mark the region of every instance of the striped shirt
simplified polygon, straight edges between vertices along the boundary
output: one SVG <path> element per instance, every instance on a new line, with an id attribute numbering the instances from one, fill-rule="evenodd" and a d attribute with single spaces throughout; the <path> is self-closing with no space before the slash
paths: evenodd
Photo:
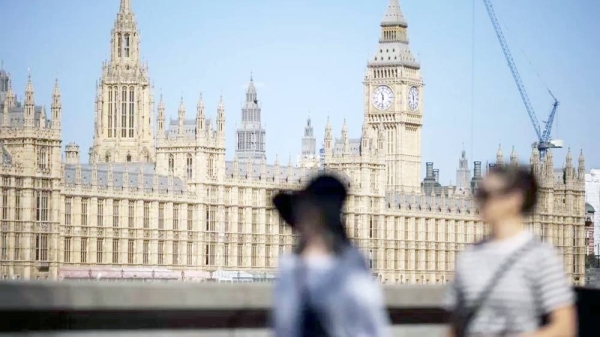
<path id="1" fill-rule="evenodd" d="M 508 256 L 526 244 L 534 245 L 521 253 L 513 266 L 504 273 L 471 322 L 467 331 L 467 336 L 512 336 L 521 333 L 535 331 L 538 327 L 541 315 L 548 314 L 557 309 L 574 303 L 574 294 L 563 270 L 563 261 L 552 246 L 533 238 L 531 233 L 524 231 L 516 236 L 502 241 L 492 241 L 468 247 L 458 257 L 456 263 L 456 278 L 461 280 L 449 288 L 445 301 L 446 309 L 450 311 L 455 310 L 457 303 L 457 287 L 460 287 L 467 306 L 471 307 L 481 294 L 496 271 Z"/>

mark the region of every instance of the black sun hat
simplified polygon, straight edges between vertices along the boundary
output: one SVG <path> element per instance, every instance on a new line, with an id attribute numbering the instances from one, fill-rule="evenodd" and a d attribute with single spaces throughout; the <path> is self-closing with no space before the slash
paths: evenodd
<path id="1" fill-rule="evenodd" d="M 331 174 L 321 174 L 311 180 L 303 190 L 297 191 L 283 191 L 274 196 L 273 203 L 282 217 L 290 226 L 294 227 L 295 223 L 294 214 L 294 209 L 301 200 L 309 200 L 313 201 L 320 207 L 324 209 L 329 213 L 340 213 L 347 196 L 347 189 L 340 179 Z"/>

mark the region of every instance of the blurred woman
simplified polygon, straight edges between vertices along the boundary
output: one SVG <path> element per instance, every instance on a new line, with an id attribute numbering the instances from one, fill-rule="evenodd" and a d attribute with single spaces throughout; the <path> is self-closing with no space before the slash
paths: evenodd
<path id="1" fill-rule="evenodd" d="M 304 190 L 297 192 L 282 192 L 274 197 L 273 202 L 282 217 L 299 235 L 299 241 L 294 253 L 280 258 L 278 279 L 274 290 L 273 323 L 274 333 L 276 337 L 333 336 L 338 337 L 355 336 L 376 337 L 387 336 L 388 319 L 380 287 L 373 278 L 362 254 L 351 245 L 342 222 L 341 212 L 348 192 L 342 182 L 333 175 L 320 175 L 311 181 Z"/>
<path id="2" fill-rule="evenodd" d="M 541 242 L 525 229 L 524 216 L 534 210 L 537 201 L 538 185 L 534 175 L 527 169 L 510 166 L 493 169 L 485 178 L 475 194 L 483 220 L 491 227 L 491 237 L 467 248 L 458 256 L 456 263 L 454 284 L 450 287 L 447 298 L 447 308 L 454 313 L 453 328 L 450 335 L 455 337 L 472 336 L 491 337 L 495 336 L 570 337 L 576 335 L 576 314 L 574 306 L 574 295 L 563 269 L 563 260 L 552 245 Z M 549 319 L 546 325 L 541 324 L 543 315 Z"/>

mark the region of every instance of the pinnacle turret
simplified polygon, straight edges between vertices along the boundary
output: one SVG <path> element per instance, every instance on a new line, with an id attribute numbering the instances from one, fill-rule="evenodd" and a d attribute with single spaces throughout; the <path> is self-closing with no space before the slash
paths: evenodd
<path id="1" fill-rule="evenodd" d="M 251 101 L 255 103 L 258 103 L 256 97 L 257 91 L 256 93 L 256 88 L 254 84 L 252 75 L 251 74 L 250 80 L 247 91 L 247 101 Z"/>
<path id="2" fill-rule="evenodd" d="M 31 79 L 31 74 L 29 71 L 28 78 L 25 93 L 25 103 L 24 112 L 25 126 L 33 126 L 34 124 L 35 105 L 34 100 L 34 91 Z"/>
<path id="3" fill-rule="evenodd" d="M 503 154 L 502 150 L 501 145 L 499 145 L 496 156 L 496 164 L 499 165 L 503 165 L 504 163 Z"/>
<path id="4" fill-rule="evenodd" d="M 185 117 L 185 107 L 183 97 L 183 95 L 180 100 L 180 104 L 178 110 L 178 117 L 182 122 Z"/>
<path id="5" fill-rule="evenodd" d="M 220 99 L 217 111 L 217 132 L 221 134 L 221 138 L 224 139 L 225 118 L 225 108 L 223 98 L 221 94 Z"/>
<path id="6" fill-rule="evenodd" d="M 163 96 L 161 93 L 159 100 L 158 113 L 158 117 L 164 119 L 165 113 L 164 115 L 165 110 L 164 99 L 163 101 Z"/>
<path id="7" fill-rule="evenodd" d="M 32 104 L 34 103 L 33 98 L 34 94 L 34 90 L 33 85 L 31 79 L 31 73 L 29 69 L 28 71 L 28 78 L 25 91 L 25 104 L 31 103 Z"/>
<path id="8" fill-rule="evenodd" d="M 158 110 L 157 121 L 157 137 L 160 138 L 164 138 L 165 134 L 165 107 L 164 103 L 163 96 L 161 93 L 159 100 Z"/>
<path id="9" fill-rule="evenodd" d="M 513 145 L 510 157 L 510 161 L 512 165 L 516 165 L 518 163 L 518 159 L 515 148 Z"/>
<path id="10" fill-rule="evenodd" d="M 197 129 L 197 135 L 201 135 L 201 131 L 205 129 L 205 111 L 204 113 L 205 106 L 202 93 L 200 92 L 197 105 L 196 125 Z"/>
<path id="11" fill-rule="evenodd" d="M 131 1 L 129 0 L 121 0 L 120 7 L 120 13 L 123 14 L 130 13 L 131 9 Z"/>
<path id="12" fill-rule="evenodd" d="M 58 81 L 58 77 L 55 81 L 55 84 L 53 90 L 51 109 L 52 118 L 51 123 L 53 129 L 60 129 L 61 126 L 62 110 L 61 94 Z"/>
<path id="13" fill-rule="evenodd" d="M 585 180 L 585 160 L 583 152 L 583 148 L 580 152 L 580 154 L 578 160 L 578 179 L 582 182 L 586 181 Z"/>
<path id="14" fill-rule="evenodd" d="M 178 110 L 178 131 L 179 135 L 183 135 L 185 132 L 184 128 L 185 112 L 185 107 L 183 99 L 183 97 L 181 97 L 180 104 Z"/>

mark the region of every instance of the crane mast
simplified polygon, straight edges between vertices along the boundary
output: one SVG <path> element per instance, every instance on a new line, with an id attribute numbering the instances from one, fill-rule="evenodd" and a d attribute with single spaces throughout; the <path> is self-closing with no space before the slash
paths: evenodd
<path id="1" fill-rule="evenodd" d="M 551 132 L 554 119 L 559 103 L 550 90 L 548 91 L 554 100 L 553 107 L 547 121 L 544 129 L 542 130 L 538 121 L 537 116 L 530 101 L 526 90 L 517 67 L 507 43 L 494 10 L 491 0 L 483 0 L 498 39 L 519 92 L 537 136 L 538 141 L 532 145 L 538 148 L 541 158 L 543 158 L 547 150 L 551 148 L 558 148 L 563 147 L 559 141 L 555 142 L 551 140 Z"/>

